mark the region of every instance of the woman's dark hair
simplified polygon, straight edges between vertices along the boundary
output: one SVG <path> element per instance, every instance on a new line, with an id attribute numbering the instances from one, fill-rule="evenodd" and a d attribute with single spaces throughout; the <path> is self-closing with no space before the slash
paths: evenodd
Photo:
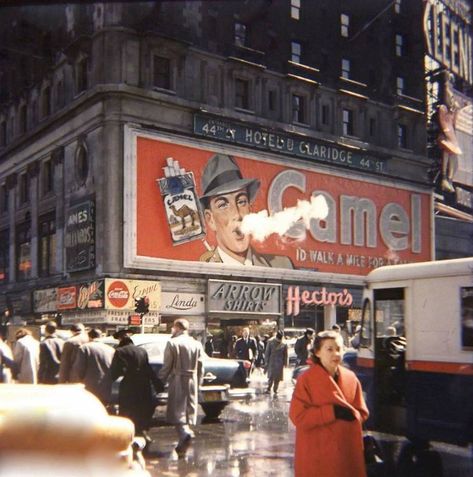
<path id="1" fill-rule="evenodd" d="M 314 363 L 319 364 L 320 360 L 315 353 L 320 350 L 322 346 L 324 341 L 331 339 L 338 341 L 343 349 L 343 340 L 340 334 L 335 331 L 330 330 L 328 331 L 324 331 L 317 333 L 314 339 L 312 351 L 312 359 Z"/>

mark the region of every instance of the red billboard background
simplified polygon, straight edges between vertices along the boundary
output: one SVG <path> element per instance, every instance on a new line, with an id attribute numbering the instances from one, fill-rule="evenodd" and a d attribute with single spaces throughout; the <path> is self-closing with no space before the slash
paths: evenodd
<path id="1" fill-rule="evenodd" d="M 296 268 L 350 274 L 365 274 L 377 266 L 392 263 L 389 258 L 406 262 L 431 260 L 431 222 L 432 218 L 431 197 L 429 193 L 407 190 L 385 185 L 340 177 L 298 167 L 294 169 L 306 175 L 306 192 L 301 192 L 292 186 L 284 192 L 283 207 L 295 206 L 298 199 L 310 200 L 311 192 L 315 189 L 329 193 L 337 203 L 337 226 L 336 243 L 323 243 L 316 240 L 308 233 L 305 240 L 294 242 L 273 235 L 262 243 L 252 242 L 253 248 L 260 252 L 288 256 Z M 201 239 L 177 245 L 173 245 L 161 194 L 156 181 L 164 177 L 163 169 L 166 165 L 166 159 L 170 157 L 178 161 L 181 168 L 194 173 L 197 195 L 201 195 L 201 174 L 208 160 L 214 155 L 215 151 L 138 136 L 136 155 L 136 255 L 140 256 L 183 261 L 198 261 L 206 249 Z M 392 202 L 401 205 L 411 221 L 411 197 L 414 193 L 420 198 L 420 253 L 413 253 L 410 247 L 394 254 L 388 250 L 379 233 L 379 218 L 384 205 Z M 376 248 L 340 244 L 340 195 L 371 199 L 376 206 L 377 217 L 376 224 L 377 244 Z M 235 155 L 229 148 L 227 153 L 236 159 L 244 178 L 258 178 L 262 183 L 252 207 L 252 213 L 268 208 L 267 193 L 273 179 L 280 173 L 291 168 L 284 164 L 277 164 Z M 206 239 L 209 244 L 215 245 L 215 238 L 208 226 Z M 309 258 L 303 261 L 298 250 L 304 250 Z"/>

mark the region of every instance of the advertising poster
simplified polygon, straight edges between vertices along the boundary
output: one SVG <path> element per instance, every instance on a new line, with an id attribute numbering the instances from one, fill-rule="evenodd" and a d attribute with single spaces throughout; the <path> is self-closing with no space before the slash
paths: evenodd
<path id="1" fill-rule="evenodd" d="M 373 180 L 361 179 L 350 171 L 330 172 L 316 169 L 316 165 L 279 159 L 258 152 L 246 151 L 230 146 L 210 144 L 129 129 L 126 143 L 130 160 L 125 167 L 125 210 L 126 216 L 124 246 L 126 266 L 140 267 L 140 262 L 151 268 L 166 269 L 180 261 L 190 271 L 206 272 L 206 266 L 229 268 L 253 267 L 298 270 L 364 275 L 374 268 L 382 265 L 430 260 L 432 256 L 432 202 L 430 191 L 385 184 L 373 174 Z M 169 164 L 173 164 L 178 175 L 185 177 L 191 173 L 195 185 L 188 185 L 197 195 L 198 214 L 189 207 L 189 216 L 181 218 L 179 227 L 188 232 L 183 243 L 176 239 L 177 214 L 170 214 L 163 197 L 162 181 L 167 177 Z M 326 215 L 322 218 L 304 216 L 292 222 L 276 213 L 312 206 L 320 197 L 325 204 Z M 204 217 L 201 226 L 197 217 Z"/>
<path id="2" fill-rule="evenodd" d="M 133 311 L 135 308 L 135 300 L 144 297 L 148 297 L 149 301 L 149 312 L 160 311 L 161 295 L 161 286 L 159 281 L 118 279 L 107 278 L 105 281 L 105 308 L 109 310 L 124 310 Z"/>

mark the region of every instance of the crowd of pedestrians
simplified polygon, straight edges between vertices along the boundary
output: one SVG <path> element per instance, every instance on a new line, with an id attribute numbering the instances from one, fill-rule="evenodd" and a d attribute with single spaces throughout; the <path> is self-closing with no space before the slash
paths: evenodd
<path id="1" fill-rule="evenodd" d="M 178 437 L 176 452 L 180 458 L 184 455 L 194 436 L 193 428 L 197 421 L 199 387 L 203 382 L 205 354 L 212 356 L 215 351 L 213 337 L 210 333 L 204 346 L 189 335 L 189 322 L 182 318 L 174 321 L 171 338 L 166 345 L 162 367 L 158 377 L 150 366 L 147 351 L 142 347 L 136 346 L 127 330 L 121 330 L 113 336 L 119 341 L 115 349 L 101 341 L 102 333 L 99 329 L 87 329 L 80 323 L 71 326 L 71 336 L 65 341 L 57 335 L 57 323 L 51 321 L 46 324 L 41 342 L 35 338 L 26 327 L 16 330 L 13 352 L 0 334 L 0 382 L 37 383 L 46 384 L 81 383 L 105 405 L 110 403 L 112 383 L 121 377 L 118 400 L 120 414 L 132 420 L 137 434 L 152 442 L 147 432 L 151 424 L 156 404 L 156 395 L 168 384 L 167 422 L 175 427 Z M 317 333 L 309 327 L 295 342 L 296 366 L 308 366 L 308 370 L 299 377 L 291 400 L 289 416 L 296 428 L 295 475 L 310 475 L 309 456 L 317 456 L 322 475 L 346 475 L 347 468 L 354 475 L 363 475 L 363 458 L 361 442 L 362 426 L 368 415 L 360 384 L 353 372 L 340 366 L 346 341 L 352 347 L 361 333 L 356 329 L 353 337 L 344 336 L 339 326 L 335 324 L 331 330 Z M 273 336 L 251 336 L 250 328 L 244 327 L 239 338 L 233 335 L 225 346 L 225 355 L 250 362 L 247 374 L 258 373 L 267 375 L 266 393 L 277 395 L 289 358 L 288 346 L 283 330 L 277 330 Z M 343 457 L 328 454 L 323 444 L 328 435 L 345 440 L 344 446 L 347 451 Z"/>

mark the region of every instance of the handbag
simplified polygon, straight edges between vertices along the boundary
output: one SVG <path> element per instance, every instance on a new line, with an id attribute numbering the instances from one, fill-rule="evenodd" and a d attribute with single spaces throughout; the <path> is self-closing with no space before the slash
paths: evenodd
<path id="1" fill-rule="evenodd" d="M 383 453 L 381 446 L 374 436 L 371 434 L 367 433 L 363 435 L 364 455 L 367 473 L 368 477 L 375 477 L 379 476 L 384 475 L 385 469 L 385 465 Z"/>

